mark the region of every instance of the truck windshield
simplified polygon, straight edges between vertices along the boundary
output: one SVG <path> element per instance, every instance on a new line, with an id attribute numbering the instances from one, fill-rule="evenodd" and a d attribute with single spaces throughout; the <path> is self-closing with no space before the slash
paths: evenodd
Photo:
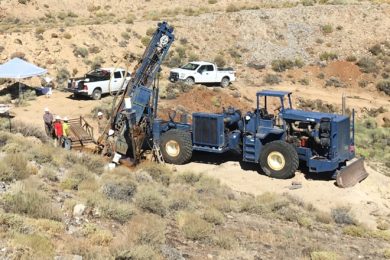
<path id="1" fill-rule="evenodd" d="M 182 69 L 191 70 L 195 70 L 200 66 L 198 65 L 193 63 L 189 63 L 181 67 Z"/>

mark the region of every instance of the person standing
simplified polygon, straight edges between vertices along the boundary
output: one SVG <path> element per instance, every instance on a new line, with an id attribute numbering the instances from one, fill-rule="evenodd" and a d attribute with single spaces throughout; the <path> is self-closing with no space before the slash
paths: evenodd
<path id="1" fill-rule="evenodd" d="M 107 124 L 107 120 L 104 117 L 103 113 L 100 110 L 97 114 L 98 122 L 98 131 L 100 135 L 102 135 L 104 131 Z"/>
<path id="2" fill-rule="evenodd" d="M 58 144 L 61 145 L 63 133 L 63 129 L 61 120 L 60 116 L 57 115 L 55 118 L 55 121 L 53 125 L 54 126 L 54 130 L 57 143 L 56 141 L 57 146 Z"/>
<path id="3" fill-rule="evenodd" d="M 64 117 L 63 120 L 62 127 L 62 131 L 63 135 L 61 143 L 62 147 L 66 148 L 64 149 L 70 150 L 71 148 L 71 140 L 69 139 L 70 129 L 69 121 L 67 117 Z"/>
<path id="4" fill-rule="evenodd" d="M 48 108 L 45 108 L 44 110 L 43 121 L 44 119 L 45 130 L 48 137 L 53 137 L 53 116 L 50 112 Z"/>

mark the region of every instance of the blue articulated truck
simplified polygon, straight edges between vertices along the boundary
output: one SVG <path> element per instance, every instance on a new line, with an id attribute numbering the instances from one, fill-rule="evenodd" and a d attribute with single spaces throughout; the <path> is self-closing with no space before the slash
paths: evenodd
<path id="1" fill-rule="evenodd" d="M 153 151 L 159 161 L 175 164 L 184 164 L 190 161 L 194 151 L 206 152 L 212 154 L 220 154 L 228 152 L 239 153 L 243 161 L 259 165 L 259 169 L 267 175 L 274 178 L 284 179 L 293 177 L 301 162 L 311 173 L 334 173 L 339 187 L 350 187 L 363 180 L 368 175 L 364 168 L 363 159 L 355 159 L 354 134 L 354 116 L 350 117 L 345 115 L 298 110 L 293 108 L 291 97 L 292 92 L 268 90 L 259 91 L 256 95 L 256 110 L 244 113 L 232 107 L 225 109 L 220 113 L 193 113 L 191 124 L 185 120 L 175 121 L 174 116 L 170 114 L 170 120 L 162 120 L 157 117 L 158 103 L 158 85 L 154 84 L 156 76 L 165 57 L 174 39 L 173 28 L 164 22 L 159 24 L 142 58 L 137 66 L 133 77 L 112 113 L 110 129 L 115 130 L 116 142 L 116 153 L 137 163 L 141 158 L 143 153 L 148 149 Z M 271 110 L 268 103 L 270 98 L 278 100 L 279 105 L 276 110 Z M 103 146 L 105 142 L 99 142 Z"/>

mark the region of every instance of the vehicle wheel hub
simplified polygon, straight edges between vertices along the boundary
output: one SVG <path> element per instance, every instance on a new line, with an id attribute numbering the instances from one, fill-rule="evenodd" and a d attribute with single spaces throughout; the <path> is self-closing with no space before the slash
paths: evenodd
<path id="1" fill-rule="evenodd" d="M 267 157 L 267 162 L 269 167 L 273 170 L 278 171 L 282 170 L 285 166 L 285 159 L 283 155 L 279 152 L 273 151 L 275 152 L 271 152 Z"/>
<path id="2" fill-rule="evenodd" d="M 180 147 L 177 141 L 171 140 L 165 144 L 165 149 L 168 155 L 172 157 L 175 157 L 179 155 L 180 151 Z"/>

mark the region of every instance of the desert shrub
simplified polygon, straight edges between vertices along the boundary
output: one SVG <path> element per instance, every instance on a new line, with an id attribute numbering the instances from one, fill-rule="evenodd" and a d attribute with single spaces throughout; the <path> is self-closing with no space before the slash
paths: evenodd
<path id="1" fill-rule="evenodd" d="M 365 73 L 374 73 L 378 71 L 378 67 L 374 58 L 367 57 L 363 57 L 356 63 L 360 68 L 361 71 Z"/>
<path id="2" fill-rule="evenodd" d="M 80 57 L 84 58 L 88 56 L 89 53 L 87 48 L 81 47 L 75 47 L 73 51 L 73 53 L 76 57 Z"/>
<path id="3" fill-rule="evenodd" d="M 136 183 L 131 180 L 121 180 L 119 181 L 106 183 L 103 187 L 103 193 L 107 198 L 112 199 L 127 201 L 130 201 L 136 192 L 137 188 L 137 187 Z"/>
<path id="4" fill-rule="evenodd" d="M 154 163 L 150 163 L 142 166 L 142 169 L 148 173 L 154 180 L 163 184 L 167 186 L 170 184 L 171 177 L 171 173 L 167 167 L 161 164 Z"/>
<path id="5" fill-rule="evenodd" d="M 7 104 L 11 103 L 12 99 L 11 94 L 6 94 L 1 96 L 0 97 L 0 104 Z"/>
<path id="6" fill-rule="evenodd" d="M 347 235 L 349 235 L 355 237 L 364 237 L 370 235 L 368 230 L 361 226 L 349 225 L 343 228 L 343 233 Z"/>
<path id="7" fill-rule="evenodd" d="M 104 170 L 104 161 L 100 156 L 92 154 L 88 154 L 84 153 L 82 154 L 78 154 L 74 152 L 70 152 L 65 155 L 65 162 L 70 166 L 77 164 L 81 166 L 85 166 L 87 170 L 98 175 L 102 174 Z"/>
<path id="8" fill-rule="evenodd" d="M 196 200 L 192 195 L 190 192 L 176 191 L 178 192 L 172 192 L 169 197 L 168 202 L 168 208 L 173 211 L 182 210 L 192 207 Z"/>
<path id="9" fill-rule="evenodd" d="M 18 245 L 25 247 L 31 250 L 33 252 L 29 252 L 35 256 L 32 258 L 41 259 L 52 259 L 54 256 L 55 248 L 51 240 L 46 236 L 38 234 L 24 234 L 16 233 L 13 237 L 13 242 Z"/>
<path id="10" fill-rule="evenodd" d="M 298 82 L 302 85 L 307 85 L 305 86 L 309 85 L 309 80 L 306 78 L 302 78 L 304 79 L 300 79 Z"/>
<path id="11" fill-rule="evenodd" d="M 129 40 L 130 38 L 130 34 L 127 32 L 122 32 L 121 35 L 122 38 L 126 40 Z"/>
<path id="12" fill-rule="evenodd" d="M 67 176 L 61 183 L 61 187 L 64 189 L 77 190 L 79 189 L 79 185 L 85 180 L 92 178 L 93 174 L 83 165 L 79 164 L 75 164 L 71 169 L 69 169 Z"/>
<path id="13" fill-rule="evenodd" d="M 321 53 L 319 57 L 321 61 L 327 61 L 334 60 L 338 59 L 338 55 L 336 53 L 332 52 L 325 52 Z"/>
<path id="14" fill-rule="evenodd" d="M 330 224 L 332 222 L 332 218 L 330 214 L 326 212 L 319 211 L 315 213 L 315 217 L 316 221 L 326 224 Z"/>
<path id="15" fill-rule="evenodd" d="M 10 154 L 7 154 L 0 162 L 0 180 L 9 182 L 8 181 L 24 179 L 31 175 L 33 173 L 34 173 L 33 169 L 28 164 L 28 162 L 26 158 L 23 154 L 19 153 L 14 153 Z"/>
<path id="16" fill-rule="evenodd" d="M 98 205 L 99 208 L 103 217 L 117 221 L 122 224 L 127 222 L 135 213 L 133 206 L 129 205 L 129 202 L 123 203 L 117 201 L 109 200 L 111 201 L 106 201 Z"/>
<path id="17" fill-rule="evenodd" d="M 136 241 L 133 241 L 137 244 L 149 245 L 155 248 L 159 248 L 161 244 L 165 244 L 165 224 L 162 218 L 152 214 L 144 214 L 142 215 L 138 215 L 132 218 L 131 220 L 125 228 L 131 233 L 131 238 Z"/>
<path id="18" fill-rule="evenodd" d="M 279 72 L 285 71 L 285 70 L 293 68 L 294 64 L 293 61 L 285 59 L 278 59 L 280 60 L 275 60 L 271 62 L 272 68 L 273 70 Z"/>
<path id="19" fill-rule="evenodd" d="M 347 85 L 343 82 L 337 77 L 330 77 L 330 78 L 326 80 L 325 86 L 332 86 L 338 88 L 345 88 L 346 86 Z"/>
<path id="20" fill-rule="evenodd" d="M 302 5 L 305 6 L 313 6 L 315 4 L 315 0 L 301 0 Z"/>
<path id="21" fill-rule="evenodd" d="M 196 214 L 188 212 L 180 212 L 177 216 L 177 223 L 179 228 L 184 234 L 188 239 L 196 240 L 200 240 L 208 238 L 211 234 L 212 230 L 212 225 L 204 220 Z"/>
<path id="22" fill-rule="evenodd" d="M 229 4 L 226 8 L 226 12 L 235 12 L 239 11 L 239 7 L 237 7 L 237 6 L 233 4 Z"/>
<path id="23" fill-rule="evenodd" d="M 208 0 L 208 3 L 211 4 L 216 4 L 217 2 L 217 0 Z"/>
<path id="24" fill-rule="evenodd" d="M 352 55 L 350 55 L 346 57 L 346 61 L 351 62 L 356 62 L 357 60 L 356 56 Z"/>
<path id="25" fill-rule="evenodd" d="M 26 5 L 30 0 L 18 0 L 18 3 Z"/>
<path id="26" fill-rule="evenodd" d="M 145 211 L 156 214 L 162 216 L 163 216 L 167 213 L 167 209 L 166 202 L 163 200 L 162 195 L 158 193 L 159 192 L 154 189 L 144 189 L 140 191 L 139 191 L 135 197 L 135 204 L 140 208 Z"/>
<path id="27" fill-rule="evenodd" d="M 222 67 L 226 65 L 226 62 L 223 56 L 221 55 L 217 55 L 214 59 L 215 64 L 219 67 Z"/>
<path id="28" fill-rule="evenodd" d="M 208 208 L 210 209 L 206 209 L 203 213 L 203 219 L 210 223 L 217 225 L 220 225 L 224 223 L 225 219 L 223 214 L 218 210 L 213 208 Z"/>
<path id="29" fill-rule="evenodd" d="M 51 167 L 43 167 L 40 174 L 42 177 L 47 179 L 53 182 L 57 182 L 59 180 L 55 169 Z"/>
<path id="30" fill-rule="evenodd" d="M 45 32 L 45 28 L 41 27 L 38 27 L 37 29 L 36 27 L 35 34 L 43 34 Z"/>
<path id="31" fill-rule="evenodd" d="M 262 194 L 253 198 L 247 197 L 249 198 L 245 198 L 240 202 L 239 209 L 240 212 L 246 212 L 260 215 L 268 213 L 279 210 L 280 209 L 284 206 L 286 206 L 287 200 L 278 195 L 273 193 L 267 193 L 269 192 Z"/>
<path id="32" fill-rule="evenodd" d="M 141 42 L 144 46 L 148 46 L 150 42 L 151 38 L 147 36 L 141 38 Z"/>
<path id="33" fill-rule="evenodd" d="M 65 68 L 59 68 L 58 70 L 57 68 L 57 73 L 56 80 L 60 86 L 61 85 L 64 84 L 66 81 L 67 83 L 68 78 L 70 78 L 70 74 L 68 70 Z"/>
<path id="34" fill-rule="evenodd" d="M 176 176 L 176 181 L 180 183 L 183 183 L 193 185 L 198 182 L 201 178 L 201 175 L 193 172 L 184 172 L 186 173 L 181 173 Z"/>
<path id="35" fill-rule="evenodd" d="M 11 194 L 6 194 L 3 198 L 4 208 L 6 212 L 10 212 L 19 214 L 26 215 L 33 218 L 43 218 L 55 220 L 59 220 L 61 219 L 59 210 L 52 205 L 48 196 L 40 192 L 36 191 L 18 191 L 17 193 Z"/>
<path id="36" fill-rule="evenodd" d="M 356 224 L 356 221 L 350 212 L 350 209 L 345 207 L 339 207 L 331 210 L 331 215 L 334 221 L 338 224 L 345 224 L 349 225 Z"/>
<path id="37" fill-rule="evenodd" d="M 131 249 L 120 252 L 115 256 L 115 259 L 119 259 L 117 260 L 124 259 L 145 260 L 160 259 L 155 249 L 149 245 L 136 245 L 131 247 Z"/>
<path id="38" fill-rule="evenodd" d="M 168 56 L 170 57 L 166 60 L 166 65 L 171 68 L 178 67 L 182 64 L 183 61 L 182 60 L 179 55 L 175 54 L 177 55 Z"/>
<path id="39" fill-rule="evenodd" d="M 321 27 L 321 31 L 325 34 L 329 34 L 333 32 L 333 26 L 330 24 L 325 24 L 327 25 L 322 25 Z"/>
<path id="40" fill-rule="evenodd" d="M 103 63 L 105 62 L 103 58 L 100 56 L 96 56 L 92 62 L 91 64 L 91 68 L 92 70 L 101 68 Z"/>
<path id="41" fill-rule="evenodd" d="M 72 37 L 73 36 L 69 33 L 67 32 L 63 34 L 63 38 L 67 39 L 71 39 Z"/>
<path id="42" fill-rule="evenodd" d="M 274 74 L 268 74 L 264 77 L 263 82 L 263 83 L 267 84 L 274 85 L 278 84 L 282 82 L 282 79 L 280 75 Z"/>
<path id="43" fill-rule="evenodd" d="M 369 48 L 369 52 L 376 56 L 384 52 L 383 51 L 383 50 L 380 44 L 377 44 L 373 45 L 373 46 Z"/>
<path id="44" fill-rule="evenodd" d="M 385 94 L 390 96 L 390 80 L 384 80 L 377 83 L 376 87 L 378 91 L 383 91 Z"/>
<path id="45" fill-rule="evenodd" d="M 233 233 L 224 231 L 226 232 L 219 232 L 214 236 L 212 240 L 213 244 L 223 249 L 229 250 L 234 249 L 237 243 Z"/>
<path id="46" fill-rule="evenodd" d="M 310 259 L 313 260 L 335 260 L 339 259 L 339 257 L 335 252 L 323 251 L 315 251 L 310 253 Z"/>
<path id="47" fill-rule="evenodd" d="M 96 54 L 100 52 L 102 50 L 97 46 L 92 46 L 88 48 L 88 52 L 92 54 Z"/>
<path id="48" fill-rule="evenodd" d="M 155 30 L 155 28 L 148 28 L 146 32 L 146 35 L 150 37 L 154 34 Z"/>

